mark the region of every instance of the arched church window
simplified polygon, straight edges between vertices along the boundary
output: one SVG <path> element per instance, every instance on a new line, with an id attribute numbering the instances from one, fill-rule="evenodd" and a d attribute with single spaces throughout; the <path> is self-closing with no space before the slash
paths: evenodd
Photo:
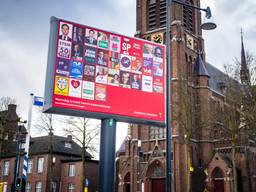
<path id="1" fill-rule="evenodd" d="M 223 174 L 222 170 L 218 167 L 214 168 L 214 169 L 212 173 L 212 178 L 223 178 L 224 177 Z"/>
<path id="2" fill-rule="evenodd" d="M 157 160 L 155 161 L 151 164 L 150 165 L 148 169 L 147 176 L 150 177 L 162 177 L 164 176 L 163 167 L 162 167 L 160 162 Z"/>

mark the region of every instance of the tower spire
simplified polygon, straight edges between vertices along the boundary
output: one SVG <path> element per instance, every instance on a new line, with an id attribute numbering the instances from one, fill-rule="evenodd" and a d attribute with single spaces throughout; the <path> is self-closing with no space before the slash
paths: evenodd
<path id="1" fill-rule="evenodd" d="M 241 64 L 240 75 L 241 83 L 244 84 L 248 84 L 250 82 L 250 78 L 249 71 L 247 64 L 245 52 L 243 40 L 243 31 L 241 27 Z"/>

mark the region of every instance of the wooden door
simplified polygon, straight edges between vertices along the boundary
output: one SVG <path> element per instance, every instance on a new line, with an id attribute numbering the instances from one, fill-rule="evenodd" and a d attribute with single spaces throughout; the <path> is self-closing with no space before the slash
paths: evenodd
<path id="1" fill-rule="evenodd" d="M 214 180 L 214 192 L 224 192 L 224 180 Z"/>
<path id="2" fill-rule="evenodd" d="M 151 184 L 152 182 L 152 186 L 151 190 L 152 188 L 151 192 L 165 192 L 165 180 L 164 178 L 162 179 L 152 179 Z"/>

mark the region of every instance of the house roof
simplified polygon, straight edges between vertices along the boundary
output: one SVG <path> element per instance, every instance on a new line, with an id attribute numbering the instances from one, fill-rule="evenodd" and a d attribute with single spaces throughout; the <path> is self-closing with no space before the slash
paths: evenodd
<path id="1" fill-rule="evenodd" d="M 72 140 L 71 140 L 66 137 L 64 137 L 53 135 L 53 140 L 52 138 L 53 144 L 53 153 L 56 153 L 70 155 L 79 156 L 80 158 L 81 154 L 82 148 L 76 143 Z M 47 136 L 36 137 L 31 139 L 30 146 L 30 154 L 47 153 L 49 152 L 48 145 L 50 140 L 50 136 L 47 135 Z M 85 152 L 85 157 L 88 158 L 92 158 L 92 156 L 87 152 Z M 65 143 L 69 143 L 71 144 L 71 148 L 67 147 L 65 147 Z"/>
<path id="2" fill-rule="evenodd" d="M 68 156 L 77 157 L 81 157 L 82 148 L 76 143 L 72 140 L 71 140 L 66 137 L 64 137 L 53 135 L 53 140 L 52 138 L 53 144 L 53 154 L 58 154 Z M 49 142 L 50 136 L 46 135 L 48 136 L 44 136 L 31 138 L 30 142 L 29 155 L 32 155 L 45 154 L 49 153 Z M 2 154 L 4 157 L 8 157 L 15 156 L 16 146 L 16 142 L 11 141 L 13 142 L 8 142 L 7 147 L 6 145 L 7 152 L 6 152 Z M 85 158 L 90 159 L 92 158 L 92 155 L 87 152 L 85 152 Z M 70 143 L 72 147 L 69 147 L 65 146 L 65 143 Z"/>

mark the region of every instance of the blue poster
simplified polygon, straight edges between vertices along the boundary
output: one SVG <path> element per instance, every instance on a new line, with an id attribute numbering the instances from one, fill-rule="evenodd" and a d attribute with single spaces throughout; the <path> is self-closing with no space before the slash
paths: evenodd
<path id="1" fill-rule="evenodd" d="M 82 62 L 74 61 L 72 61 L 70 67 L 70 78 L 82 79 Z"/>

